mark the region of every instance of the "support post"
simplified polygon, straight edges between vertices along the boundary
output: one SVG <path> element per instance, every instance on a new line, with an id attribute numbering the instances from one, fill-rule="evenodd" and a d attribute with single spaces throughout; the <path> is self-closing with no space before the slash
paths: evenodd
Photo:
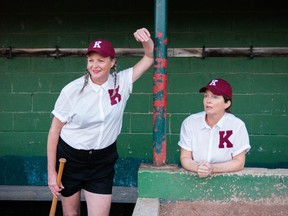
<path id="1" fill-rule="evenodd" d="M 153 103 L 153 164 L 160 166 L 166 164 L 166 115 L 167 93 L 167 42 L 168 44 L 167 35 L 167 0 L 155 0 L 155 41 L 154 60 L 154 64 Z"/>

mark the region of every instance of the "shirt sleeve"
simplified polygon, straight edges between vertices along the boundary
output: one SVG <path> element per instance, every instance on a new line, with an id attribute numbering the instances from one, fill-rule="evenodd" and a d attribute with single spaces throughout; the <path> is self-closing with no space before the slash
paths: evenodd
<path id="1" fill-rule="evenodd" d="M 128 95 L 125 95 L 127 99 L 132 92 L 133 88 L 132 75 L 133 77 L 133 68 L 131 68 L 133 67 L 129 68 L 125 70 L 119 72 L 118 74 L 119 80 L 119 84 L 125 88 L 126 88 L 125 91 L 126 93 L 127 91 Z"/>
<path id="2" fill-rule="evenodd" d="M 233 152 L 233 156 L 237 156 L 239 154 L 244 151 L 248 152 L 251 148 L 249 138 L 249 136 L 245 125 L 242 121 L 242 124 L 240 126 L 238 131 L 237 132 L 237 139 L 236 137 L 237 143 L 235 147 L 235 151 Z"/>
<path id="3" fill-rule="evenodd" d="M 182 124 L 181 126 L 180 135 L 180 139 L 178 143 L 179 146 L 184 149 L 190 151 L 192 151 L 192 134 L 191 130 L 188 129 L 190 128 L 188 124 L 189 123 L 188 119 L 185 119 Z"/>
<path id="4" fill-rule="evenodd" d="M 56 117 L 63 123 L 68 122 L 69 115 L 68 115 L 71 109 L 71 104 L 67 94 L 66 94 L 64 90 L 62 90 L 55 104 L 54 108 L 52 112 L 52 114 Z"/>
<path id="5" fill-rule="evenodd" d="M 132 79 L 133 75 L 133 68 L 132 67 L 128 69 L 127 74 L 127 80 L 129 88 L 128 90 L 129 94 L 131 94 L 133 89 L 133 83 Z"/>

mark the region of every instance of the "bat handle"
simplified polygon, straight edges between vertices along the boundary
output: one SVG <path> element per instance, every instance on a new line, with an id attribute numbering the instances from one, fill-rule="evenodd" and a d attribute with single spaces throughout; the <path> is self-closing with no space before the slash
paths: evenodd
<path id="1" fill-rule="evenodd" d="M 61 183 L 62 174 L 63 174 L 64 167 L 66 160 L 65 158 L 60 158 L 59 161 L 59 167 L 57 177 L 57 186 L 59 187 Z M 58 198 L 54 196 L 53 197 L 53 198 L 50 210 L 49 216 L 55 216 L 57 204 Z"/>

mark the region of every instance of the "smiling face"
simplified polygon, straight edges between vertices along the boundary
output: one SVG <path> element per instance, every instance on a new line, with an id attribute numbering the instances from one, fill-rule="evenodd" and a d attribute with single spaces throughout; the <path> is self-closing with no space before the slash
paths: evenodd
<path id="1" fill-rule="evenodd" d="M 92 81 L 96 84 L 101 85 L 107 81 L 108 79 L 109 73 L 111 69 L 114 65 L 116 60 L 115 59 L 111 59 L 111 57 L 104 57 L 99 54 L 95 52 L 92 52 L 87 55 L 87 68 L 90 74 L 91 78 Z"/>
<path id="2" fill-rule="evenodd" d="M 225 101 L 223 96 L 216 95 L 211 92 L 210 90 L 206 90 L 206 91 L 204 94 L 203 105 L 204 103 L 204 109 L 208 117 L 209 116 L 213 116 L 220 119 L 224 114 L 226 109 L 231 105 L 231 101 L 230 100 L 226 102 Z"/>

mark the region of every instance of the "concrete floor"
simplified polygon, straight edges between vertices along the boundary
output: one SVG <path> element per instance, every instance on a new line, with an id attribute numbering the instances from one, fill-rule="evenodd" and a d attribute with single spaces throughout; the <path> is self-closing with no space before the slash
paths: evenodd
<path id="1" fill-rule="evenodd" d="M 277 204 L 273 203 L 271 204 L 249 203 L 230 203 L 208 202 L 190 202 L 186 201 L 174 202 L 160 202 L 158 198 L 138 198 L 132 216 L 188 216 L 192 215 L 199 216 L 257 216 L 288 216 L 288 200 L 282 202 Z"/>

